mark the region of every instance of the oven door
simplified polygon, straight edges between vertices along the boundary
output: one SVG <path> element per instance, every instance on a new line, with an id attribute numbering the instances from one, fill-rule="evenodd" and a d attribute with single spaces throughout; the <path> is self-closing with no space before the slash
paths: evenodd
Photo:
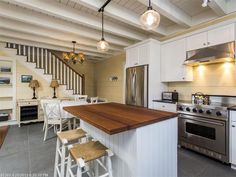
<path id="1" fill-rule="evenodd" d="M 221 154 L 226 154 L 226 122 L 224 121 L 214 120 L 201 117 L 186 115 L 184 115 L 180 114 L 179 119 L 179 130 L 180 140 L 186 141 L 187 142 L 210 150 Z"/>

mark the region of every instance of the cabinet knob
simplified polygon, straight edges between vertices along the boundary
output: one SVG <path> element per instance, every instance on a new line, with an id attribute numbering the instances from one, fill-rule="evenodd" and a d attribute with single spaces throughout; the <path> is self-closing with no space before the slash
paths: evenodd
<path id="1" fill-rule="evenodd" d="M 232 125 L 233 128 L 235 128 L 235 125 Z"/>
<path id="2" fill-rule="evenodd" d="M 138 63 L 134 63 L 134 65 L 138 65 Z"/>
<path id="3" fill-rule="evenodd" d="M 204 47 L 206 44 L 207 43 L 203 43 Z"/>
<path id="4" fill-rule="evenodd" d="M 185 80 L 185 77 L 184 77 L 181 79 Z"/>
<path id="5" fill-rule="evenodd" d="M 208 46 L 210 43 L 211 42 L 207 42 Z"/>

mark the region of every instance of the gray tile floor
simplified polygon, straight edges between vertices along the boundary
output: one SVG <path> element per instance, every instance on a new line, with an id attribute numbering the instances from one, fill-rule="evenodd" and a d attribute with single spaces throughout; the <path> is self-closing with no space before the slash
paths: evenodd
<path id="1" fill-rule="evenodd" d="M 16 126 L 11 126 L 4 143 L 0 151 L 0 177 L 13 177 L 13 174 L 37 174 L 41 177 L 53 177 L 53 166 L 54 162 L 55 150 L 56 139 L 54 133 L 52 132 L 49 133 L 49 138 L 45 143 L 43 140 L 42 124 L 34 124 L 30 125 L 26 125 L 19 128 Z M 232 170 L 229 166 L 225 165 L 220 162 L 213 160 L 198 154 L 184 149 L 179 149 L 178 158 L 178 177 L 236 177 L 236 171 Z"/>

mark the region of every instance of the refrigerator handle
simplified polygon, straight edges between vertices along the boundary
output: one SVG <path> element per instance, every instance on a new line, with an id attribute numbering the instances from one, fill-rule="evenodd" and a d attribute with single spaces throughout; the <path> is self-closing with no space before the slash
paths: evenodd
<path id="1" fill-rule="evenodd" d="M 131 76 L 132 76 L 131 90 L 131 98 L 133 104 L 134 101 L 134 85 L 135 81 L 134 78 L 134 74 L 133 71 Z"/>
<path id="2" fill-rule="evenodd" d="M 137 89 L 136 91 L 137 87 L 137 75 L 136 70 L 135 68 L 134 75 L 134 101 L 136 105 L 137 98 L 135 97 L 137 97 L 136 92 L 137 94 Z"/>

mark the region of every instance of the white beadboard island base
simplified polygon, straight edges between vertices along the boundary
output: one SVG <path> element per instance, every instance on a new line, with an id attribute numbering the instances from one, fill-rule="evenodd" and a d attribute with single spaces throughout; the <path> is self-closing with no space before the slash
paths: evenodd
<path id="1" fill-rule="evenodd" d="M 113 177 L 177 177 L 177 139 L 178 135 L 177 130 L 177 118 L 173 118 L 152 124 L 135 129 L 112 135 L 110 135 L 99 129 L 81 120 L 81 127 L 86 131 L 93 137 L 111 149 L 115 154 L 112 158 L 113 172 Z"/>

